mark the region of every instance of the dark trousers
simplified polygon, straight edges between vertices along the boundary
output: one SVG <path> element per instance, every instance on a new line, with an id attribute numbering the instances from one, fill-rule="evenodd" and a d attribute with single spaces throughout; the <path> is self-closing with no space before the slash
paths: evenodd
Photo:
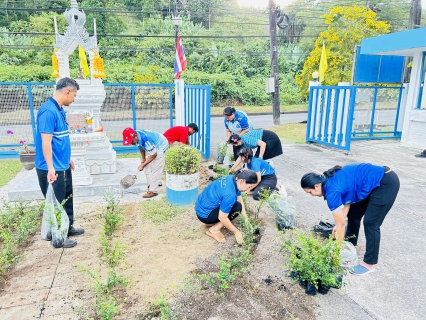
<path id="1" fill-rule="evenodd" d="M 277 177 L 275 173 L 274 174 L 262 176 L 260 182 L 253 191 L 253 198 L 256 200 L 260 200 L 260 197 L 259 192 L 262 192 L 262 189 L 271 190 L 269 191 L 279 190 L 276 188 L 277 182 Z"/>
<path id="2" fill-rule="evenodd" d="M 364 256 L 364 261 L 368 264 L 377 264 L 378 260 L 380 241 L 380 228 L 387 214 L 393 205 L 399 190 L 400 184 L 399 179 L 395 172 L 392 171 L 384 175 L 384 176 L 380 182 L 380 185 L 372 191 L 368 197 L 360 202 L 351 205 L 348 214 L 348 222 L 345 237 L 350 242 L 355 245 L 357 244 L 361 220 L 363 218 L 364 229 L 366 240 L 366 252 Z"/>
<path id="3" fill-rule="evenodd" d="M 69 218 L 70 226 L 74 225 L 73 224 L 73 199 L 72 195 L 73 193 L 72 176 L 71 169 L 69 168 L 64 171 L 55 171 L 58 176 L 56 181 L 52 184 L 56 199 L 62 204 L 63 200 L 67 199 L 67 201 L 62 205 L 67 214 Z M 46 170 L 36 169 L 40 187 L 45 198 L 46 196 L 48 185 L 47 177 L 48 171 Z"/>
<path id="4" fill-rule="evenodd" d="M 220 207 L 218 207 L 211 211 L 211 212 L 207 218 L 204 218 L 197 216 L 200 221 L 206 224 L 214 224 L 220 221 L 219 219 L 219 215 Z M 242 206 L 240 202 L 236 201 L 230 211 L 228 215 L 228 217 L 231 221 L 235 219 L 238 216 L 242 209 Z"/>

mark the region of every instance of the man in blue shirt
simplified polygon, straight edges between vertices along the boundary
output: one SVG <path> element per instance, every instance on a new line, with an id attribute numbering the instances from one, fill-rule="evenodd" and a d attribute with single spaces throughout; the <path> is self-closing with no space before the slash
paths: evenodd
<path id="1" fill-rule="evenodd" d="M 169 146 L 168 141 L 163 135 L 157 132 L 148 130 L 138 130 L 136 131 L 129 127 L 123 130 L 123 145 L 137 145 L 140 151 L 142 159 L 141 164 L 138 168 L 141 171 L 147 168 L 146 175 L 148 184 L 148 189 L 147 193 L 143 195 L 143 198 L 152 198 L 158 194 L 157 190 L 158 186 L 161 186 L 161 177 L 165 164 L 164 155 Z M 146 157 L 146 153 L 148 153 L 149 157 Z"/>
<path id="2" fill-rule="evenodd" d="M 68 106 L 73 103 L 79 89 L 79 85 L 75 80 L 68 78 L 62 78 L 57 82 L 55 91 L 52 97 L 41 106 L 37 114 L 37 128 L 35 144 L 36 150 L 35 165 L 40 187 L 42 192 L 45 197 L 47 192 L 48 184 L 51 183 L 54 190 L 55 196 L 59 203 L 63 203 L 63 207 L 67 214 L 69 219 L 69 225 L 68 236 L 76 236 L 84 233 L 84 228 L 73 228 L 73 195 L 72 175 L 71 171 L 74 170 L 74 164 L 71 158 L 71 147 L 66 116 L 63 106 Z M 77 242 L 68 238 L 63 243 L 63 248 L 69 248 L 75 246 Z"/>

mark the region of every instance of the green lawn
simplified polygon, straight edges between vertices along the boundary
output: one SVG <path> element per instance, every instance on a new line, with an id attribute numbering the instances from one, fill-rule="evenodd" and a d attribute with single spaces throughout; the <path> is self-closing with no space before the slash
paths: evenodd
<path id="1" fill-rule="evenodd" d="M 15 177 L 18 172 L 22 169 L 22 166 L 19 160 L 20 159 L 9 159 L 5 160 L 0 160 L 0 187 L 2 187 L 8 183 L 11 179 Z"/>
<path id="2" fill-rule="evenodd" d="M 270 105 L 266 106 L 233 106 L 236 110 L 240 110 L 246 112 L 247 114 L 266 113 L 271 113 L 272 115 L 272 107 L 273 106 Z M 308 104 L 302 104 L 304 105 L 299 105 L 281 106 L 281 112 L 286 112 L 307 111 L 308 106 L 306 105 Z M 225 107 L 211 107 L 211 115 L 222 115 Z"/>
<path id="3" fill-rule="evenodd" d="M 276 126 L 272 126 L 264 129 L 274 131 L 278 135 L 283 143 L 291 143 L 302 144 L 306 142 L 306 129 L 307 123 L 289 123 Z"/>

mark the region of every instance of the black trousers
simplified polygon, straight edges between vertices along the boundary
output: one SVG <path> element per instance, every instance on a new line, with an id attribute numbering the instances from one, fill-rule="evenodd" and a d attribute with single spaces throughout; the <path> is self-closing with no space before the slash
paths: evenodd
<path id="1" fill-rule="evenodd" d="M 67 214 L 69 219 L 70 225 L 71 227 L 73 224 L 73 199 L 72 195 L 73 193 L 72 176 L 71 169 L 69 168 L 64 171 L 56 171 L 56 174 L 58 174 L 57 180 L 52 184 L 54 190 L 55 196 L 59 203 L 62 203 L 64 199 L 69 199 L 62 205 Z M 37 174 L 40 187 L 45 198 L 46 196 L 48 185 L 47 176 L 48 172 L 47 170 L 36 169 Z"/>
<path id="2" fill-rule="evenodd" d="M 348 222 L 345 237 L 350 242 L 355 245 L 357 244 L 361 220 L 363 218 L 364 229 L 366 240 L 366 252 L 364 256 L 364 261 L 368 264 L 377 264 L 378 260 L 380 241 L 380 228 L 387 214 L 393 205 L 399 190 L 400 184 L 399 179 L 395 172 L 392 171 L 384 175 L 384 176 L 380 182 L 380 185 L 371 192 L 369 196 L 360 202 L 351 205 L 348 214 Z"/>
<path id="3" fill-rule="evenodd" d="M 275 191 L 273 190 L 279 191 L 276 187 L 277 183 L 277 177 L 275 173 L 274 174 L 262 176 L 260 182 L 253 191 L 253 197 L 256 201 L 260 199 L 259 192 L 261 192 L 263 188 L 264 189 Z"/>
<path id="4" fill-rule="evenodd" d="M 220 221 L 219 219 L 219 215 L 220 207 L 218 207 L 211 211 L 211 212 L 207 218 L 204 218 L 197 216 L 200 221 L 206 224 L 214 224 Z M 228 217 L 231 221 L 235 219 L 238 216 L 242 209 L 242 204 L 238 201 L 236 201 L 230 211 L 228 215 Z"/>

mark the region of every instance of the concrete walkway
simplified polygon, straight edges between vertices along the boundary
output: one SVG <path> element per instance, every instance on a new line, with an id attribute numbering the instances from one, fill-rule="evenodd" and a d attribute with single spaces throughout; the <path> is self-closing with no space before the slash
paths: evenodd
<path id="1" fill-rule="evenodd" d="M 381 241 L 379 261 L 376 272 L 363 276 L 346 275 L 343 281 L 348 284 L 341 290 L 332 290 L 331 294 L 317 296 L 318 307 L 318 319 L 349 319 L 381 319 L 385 320 L 416 319 L 426 319 L 426 279 L 426 256 L 425 252 L 426 242 L 425 234 L 426 226 L 426 159 L 413 157 L 421 150 L 402 147 L 399 141 L 382 141 L 361 141 L 353 143 L 349 154 L 313 145 L 283 145 L 284 155 L 273 160 L 275 168 L 283 179 L 289 194 L 295 197 L 298 215 L 298 227 L 310 229 L 321 220 L 334 221 L 323 198 L 311 197 L 300 188 L 300 180 L 303 174 L 310 171 L 322 172 L 334 166 L 362 162 L 368 162 L 379 165 L 387 165 L 397 173 L 400 179 L 401 187 L 396 202 L 383 223 L 381 230 Z M 358 251 L 359 258 L 362 259 L 365 249 L 365 240 L 363 230 L 361 230 Z"/>

